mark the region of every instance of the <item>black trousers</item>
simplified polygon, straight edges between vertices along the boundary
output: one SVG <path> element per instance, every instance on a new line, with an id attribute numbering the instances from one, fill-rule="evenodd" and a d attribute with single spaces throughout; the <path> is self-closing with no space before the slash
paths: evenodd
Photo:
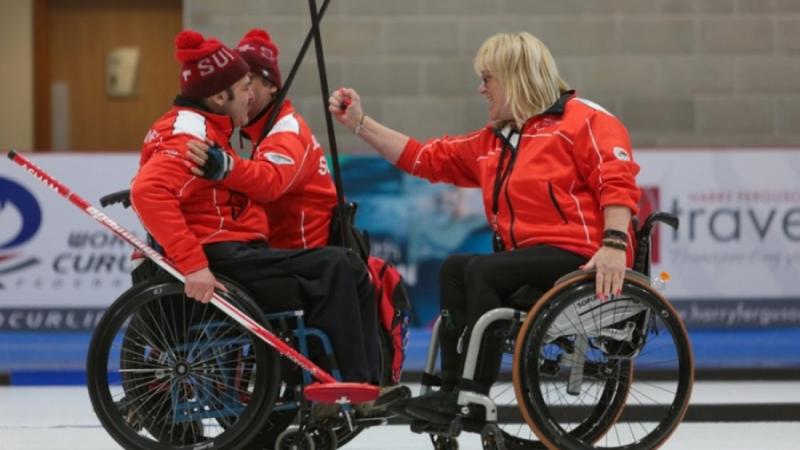
<path id="1" fill-rule="evenodd" d="M 443 388 L 451 391 L 460 381 L 463 388 L 486 393 L 497 378 L 502 358 L 503 324 L 497 324 L 488 328 L 482 344 L 474 380 L 460 380 L 464 354 L 458 353 L 458 344 L 463 335 L 463 352 L 469 342 L 469 334 L 473 326 L 482 315 L 492 309 L 503 306 L 509 297 L 521 287 L 527 285 L 542 293 L 551 288 L 558 278 L 577 269 L 588 260 L 584 257 L 552 246 L 540 245 L 521 249 L 490 254 L 457 254 L 445 259 L 440 272 L 440 299 L 442 319 L 440 327 L 440 339 Z"/>
<path id="2" fill-rule="evenodd" d="M 301 309 L 305 311 L 307 325 L 324 331 L 331 340 L 338 365 L 345 381 L 378 383 L 379 379 L 379 361 L 377 308 L 373 289 L 366 266 L 360 258 L 352 252 L 340 247 L 328 247 L 296 250 L 274 249 L 261 242 L 225 242 L 204 246 L 212 271 L 225 275 L 245 287 L 254 295 L 254 299 L 265 312 L 272 312 Z"/>

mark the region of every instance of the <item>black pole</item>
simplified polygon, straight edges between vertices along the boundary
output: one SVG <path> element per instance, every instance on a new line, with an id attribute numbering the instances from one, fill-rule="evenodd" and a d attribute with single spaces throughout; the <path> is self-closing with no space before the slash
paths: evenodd
<path id="1" fill-rule="evenodd" d="M 311 41 L 314 36 L 313 28 L 309 30 L 288 76 L 285 80 L 274 101 L 272 110 L 264 128 L 258 140 L 253 144 L 256 144 L 265 138 L 274 125 L 281 108 L 281 106 L 287 95 L 291 85 L 310 45 Z M 318 14 L 319 20 L 323 17 L 331 0 L 324 0 Z"/>
<path id="2" fill-rule="evenodd" d="M 339 161 L 332 116 L 328 107 L 329 91 L 320 31 L 316 5 L 316 0 L 309 0 L 309 7 L 311 15 L 312 29 L 314 36 L 315 48 L 320 79 L 323 102 L 323 107 L 325 114 L 330 149 L 334 172 L 334 180 L 337 192 L 338 214 L 341 225 L 340 229 L 342 242 L 345 246 L 348 241 L 346 238 L 349 231 L 350 224 L 347 220 L 345 213 L 345 206 Z"/>

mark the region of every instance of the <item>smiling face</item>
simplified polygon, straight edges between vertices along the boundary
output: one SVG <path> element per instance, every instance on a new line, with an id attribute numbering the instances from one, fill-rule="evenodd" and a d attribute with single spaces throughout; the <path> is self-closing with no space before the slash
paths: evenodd
<path id="1" fill-rule="evenodd" d="M 479 48 L 474 60 L 474 68 L 482 81 L 478 92 L 489 100 L 489 116 L 496 127 L 513 121 L 520 128 L 530 118 L 544 111 L 558 100 L 561 90 L 567 90 L 568 86 L 560 77 L 551 55 L 542 42 L 530 34 L 524 33 L 499 33 L 491 37 Z"/>
<path id="2" fill-rule="evenodd" d="M 497 122 L 508 121 L 513 119 L 513 115 L 511 111 L 509 103 L 506 98 L 505 92 L 498 80 L 487 71 L 481 71 L 481 81 L 478 89 L 479 93 L 487 99 L 488 103 L 488 113 L 490 121 Z"/>
<path id="3" fill-rule="evenodd" d="M 225 90 L 209 98 L 210 102 L 207 103 L 213 112 L 231 117 L 234 126 L 239 127 L 248 123 L 249 119 L 249 109 L 254 99 L 252 88 L 252 84 L 249 74 L 245 76 Z"/>

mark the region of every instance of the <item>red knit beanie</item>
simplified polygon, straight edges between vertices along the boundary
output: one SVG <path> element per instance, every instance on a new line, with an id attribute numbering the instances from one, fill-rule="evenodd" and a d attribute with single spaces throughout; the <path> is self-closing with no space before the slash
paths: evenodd
<path id="1" fill-rule="evenodd" d="M 181 79 L 181 94 L 188 97 L 200 99 L 216 94 L 229 87 L 246 75 L 249 71 L 247 63 L 236 53 L 214 38 L 205 39 L 202 34 L 192 30 L 184 30 L 175 38 L 176 58 L 182 64 Z"/>
<path id="2" fill-rule="evenodd" d="M 262 75 L 278 88 L 280 88 L 282 83 L 278 62 L 279 50 L 277 46 L 272 40 L 268 32 L 262 29 L 252 29 L 246 33 L 239 43 L 235 50 L 241 55 L 250 66 L 252 72 Z"/>

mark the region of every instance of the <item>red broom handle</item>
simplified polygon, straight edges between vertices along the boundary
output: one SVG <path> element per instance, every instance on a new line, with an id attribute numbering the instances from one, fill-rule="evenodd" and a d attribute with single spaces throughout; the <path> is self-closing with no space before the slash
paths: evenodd
<path id="1" fill-rule="evenodd" d="M 163 256 L 81 197 L 35 164 L 14 150 L 8 153 L 8 158 L 22 167 L 38 180 L 49 187 L 124 240 L 143 253 L 160 267 L 180 281 L 185 282 L 185 276 L 179 271 Z M 305 370 L 322 383 L 337 383 L 331 375 L 284 342 L 215 292 L 211 301 L 218 308 L 237 322 Z"/>

